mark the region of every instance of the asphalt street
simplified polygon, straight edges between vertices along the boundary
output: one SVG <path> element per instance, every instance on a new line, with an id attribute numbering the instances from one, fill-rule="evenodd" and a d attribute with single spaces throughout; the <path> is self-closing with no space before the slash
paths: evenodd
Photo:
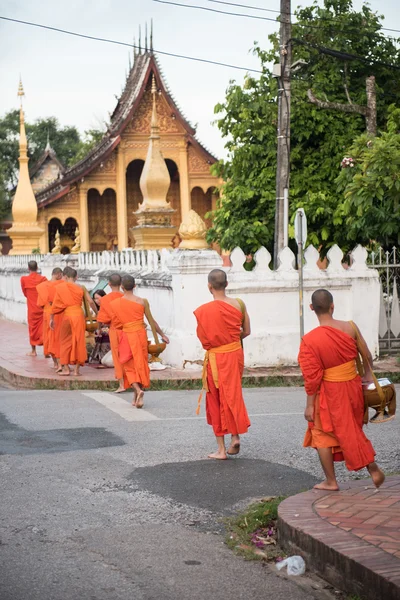
<path id="1" fill-rule="evenodd" d="M 268 495 L 293 494 L 309 488 L 321 477 L 316 452 L 301 447 L 306 425 L 303 417 L 304 391 L 296 388 L 246 389 L 245 397 L 252 423 L 249 433 L 243 437 L 241 455 L 223 462 L 207 460 L 207 454 L 215 449 L 213 435 L 203 416 L 195 417 L 197 392 L 147 392 L 145 409 L 141 411 L 130 407 L 130 394 L 114 395 L 108 392 L 0 391 L 0 570 L 0 600 L 205 600 L 218 596 L 249 600 L 257 597 L 272 600 L 309 600 L 313 595 L 258 563 L 251 563 L 234 556 L 224 544 L 223 519 L 255 499 Z M 367 433 L 376 447 L 379 463 L 389 472 L 400 471 L 399 424 L 397 420 L 384 425 L 368 426 Z M 340 467 L 339 474 L 342 481 L 350 476 Z"/>

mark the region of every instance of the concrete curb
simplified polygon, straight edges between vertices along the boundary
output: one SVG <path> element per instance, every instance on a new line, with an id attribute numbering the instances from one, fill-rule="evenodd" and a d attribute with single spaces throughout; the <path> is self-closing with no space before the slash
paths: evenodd
<path id="1" fill-rule="evenodd" d="M 278 530 L 280 544 L 291 554 L 299 554 L 303 556 L 308 567 L 337 588 L 356 595 L 366 600 L 400 600 L 400 560 L 376 546 L 370 544 L 350 533 L 338 528 L 324 520 L 315 512 L 314 505 L 329 494 L 322 491 L 312 490 L 286 499 L 280 505 L 278 511 Z M 361 481 L 350 486 L 363 488 L 366 483 Z"/>

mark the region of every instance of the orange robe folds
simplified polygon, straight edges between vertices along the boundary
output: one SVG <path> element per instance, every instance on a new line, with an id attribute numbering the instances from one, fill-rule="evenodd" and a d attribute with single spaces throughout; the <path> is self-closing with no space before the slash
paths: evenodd
<path id="1" fill-rule="evenodd" d="M 144 321 L 144 315 L 145 309 L 143 305 L 126 299 L 123 297 L 111 302 L 110 307 L 112 318 L 112 323 L 115 328 L 121 331 L 119 346 L 119 357 L 120 361 L 123 365 L 123 369 L 130 386 L 134 383 L 140 384 L 145 388 L 150 387 L 150 372 L 148 364 L 148 345 L 146 329 Z"/>
<path id="2" fill-rule="evenodd" d="M 29 334 L 31 346 L 39 346 L 43 345 L 43 308 L 37 305 L 38 297 L 37 286 L 42 282 L 47 281 L 46 277 L 41 275 L 36 272 L 32 272 L 27 276 L 21 277 L 21 285 L 22 291 L 27 300 L 27 310 Z"/>
<path id="3" fill-rule="evenodd" d="M 304 336 L 300 346 L 299 363 L 303 374 L 307 396 L 317 394 L 315 404 L 314 423 L 309 423 L 303 446 L 318 448 L 332 448 L 335 460 L 344 460 L 347 468 L 354 471 L 360 470 L 374 461 L 375 452 L 370 441 L 366 437 L 362 429 L 363 425 L 364 403 L 361 379 L 355 369 L 355 360 L 357 356 L 357 344 L 353 338 L 344 332 L 328 326 L 320 326 Z"/>
<path id="4" fill-rule="evenodd" d="M 77 364 L 84 365 L 87 359 L 87 355 L 85 335 L 86 327 L 85 319 L 82 307 L 83 295 L 83 289 L 76 284 L 68 282 L 62 282 L 56 289 L 54 300 L 51 309 L 51 313 L 55 315 L 62 313 L 63 316 L 60 328 L 60 361 L 61 365 Z"/>
<path id="5" fill-rule="evenodd" d="M 243 315 L 240 310 L 225 302 L 215 300 L 199 307 L 194 313 L 198 322 L 197 335 L 203 347 L 207 351 L 206 360 L 206 412 L 208 424 L 212 425 L 215 435 L 220 436 L 231 434 L 235 435 L 246 433 L 250 424 L 243 397 L 241 383 L 244 365 L 244 357 L 241 345 L 241 336 Z"/>
<path id="6" fill-rule="evenodd" d="M 96 317 L 98 322 L 110 326 L 109 331 L 109 336 L 113 360 L 115 374 L 115 378 L 119 380 L 124 377 L 124 371 L 119 359 L 119 344 L 121 336 L 121 331 L 115 328 L 112 322 L 111 303 L 117 299 L 123 297 L 122 292 L 112 292 L 101 298 L 100 309 Z"/>
<path id="7" fill-rule="evenodd" d="M 44 354 L 59 358 L 59 331 L 62 317 L 62 313 L 54 316 L 54 329 L 50 328 L 51 309 L 54 299 L 57 285 L 58 285 L 64 282 L 61 280 L 52 280 L 48 281 L 44 281 L 37 286 L 38 298 L 38 305 L 44 309 L 43 324 L 43 338 Z"/>

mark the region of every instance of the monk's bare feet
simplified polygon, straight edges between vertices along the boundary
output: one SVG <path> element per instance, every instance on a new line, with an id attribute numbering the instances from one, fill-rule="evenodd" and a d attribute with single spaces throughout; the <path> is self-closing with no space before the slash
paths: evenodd
<path id="1" fill-rule="evenodd" d="M 314 489 L 320 490 L 333 491 L 339 491 L 339 487 L 336 481 L 330 482 L 326 480 L 325 480 L 319 484 L 314 485 Z"/>
<path id="2" fill-rule="evenodd" d="M 227 457 L 226 452 L 221 451 L 217 451 L 217 452 L 209 454 L 208 457 L 208 458 L 212 459 L 221 460 L 227 460 Z"/>
<path id="3" fill-rule="evenodd" d="M 137 397 L 138 392 L 135 390 L 134 389 L 133 395 L 132 406 L 135 407 L 136 407 L 136 403 Z"/>
<path id="4" fill-rule="evenodd" d="M 240 450 L 240 442 L 235 442 L 237 443 L 232 443 L 227 452 L 228 455 L 235 455 L 239 454 Z"/>
<path id="5" fill-rule="evenodd" d="M 125 392 L 125 388 L 120 386 L 119 385 L 118 389 L 115 390 L 114 393 L 121 393 Z"/>
<path id="6" fill-rule="evenodd" d="M 384 483 L 385 479 L 385 475 L 384 473 L 379 467 L 376 463 L 371 463 L 371 464 L 367 466 L 367 468 L 375 486 L 377 490 L 378 490 L 380 486 Z"/>
<path id="7" fill-rule="evenodd" d="M 32 351 L 26 354 L 26 356 L 35 357 L 37 357 L 37 354 L 35 349 L 34 351 Z"/>
<path id="8" fill-rule="evenodd" d="M 70 376 L 70 370 L 68 366 L 65 366 L 60 369 L 62 370 L 57 371 L 60 376 Z"/>
<path id="9" fill-rule="evenodd" d="M 142 389 L 140 392 L 138 392 L 135 404 L 136 408 L 140 409 L 143 408 L 144 404 L 143 397 L 144 397 L 144 393 Z"/>
<path id="10" fill-rule="evenodd" d="M 75 366 L 74 371 L 74 376 L 81 376 L 80 369 L 80 365 L 76 365 L 78 366 Z"/>

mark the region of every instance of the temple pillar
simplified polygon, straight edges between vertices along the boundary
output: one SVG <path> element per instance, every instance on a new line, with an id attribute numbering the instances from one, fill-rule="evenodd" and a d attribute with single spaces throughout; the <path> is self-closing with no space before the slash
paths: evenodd
<path id="1" fill-rule="evenodd" d="M 180 190 L 181 212 L 181 217 L 183 221 L 191 209 L 190 192 L 189 184 L 188 165 L 188 159 L 187 144 L 186 142 L 182 145 L 179 150 L 179 172 Z"/>
<path id="2" fill-rule="evenodd" d="M 88 213 L 87 190 L 80 187 L 79 192 L 80 215 L 79 224 L 79 228 L 81 240 L 81 252 L 89 252 L 90 250 L 89 230 Z"/>
<path id="3" fill-rule="evenodd" d="M 128 241 L 127 212 L 126 183 L 126 176 L 125 157 L 123 149 L 120 144 L 118 147 L 116 166 L 116 197 L 117 219 L 118 251 L 128 247 L 129 243 Z"/>

